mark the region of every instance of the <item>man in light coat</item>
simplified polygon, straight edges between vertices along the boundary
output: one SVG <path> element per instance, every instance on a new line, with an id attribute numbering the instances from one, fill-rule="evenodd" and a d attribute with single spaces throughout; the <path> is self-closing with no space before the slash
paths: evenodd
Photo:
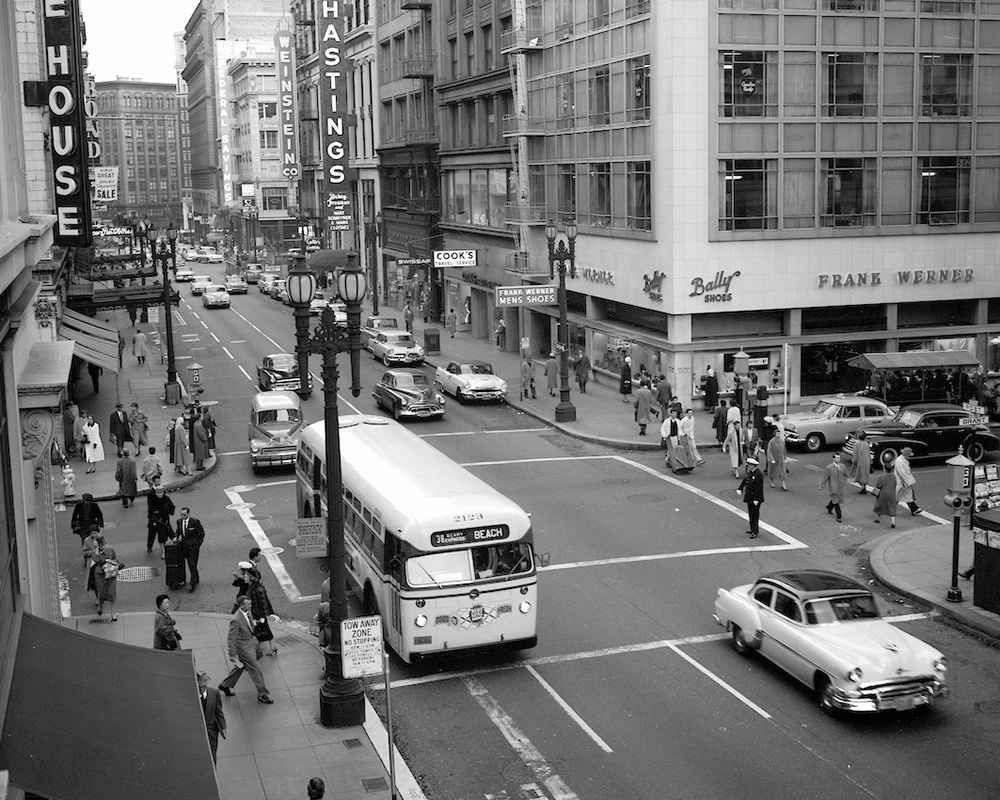
<path id="1" fill-rule="evenodd" d="M 235 695 L 233 688 L 245 671 L 249 674 L 258 692 L 258 702 L 273 705 L 258 662 L 260 650 L 259 642 L 255 635 L 251 615 L 251 600 L 247 595 L 241 595 L 238 599 L 238 608 L 231 617 L 228 638 L 228 651 L 230 660 L 233 664 L 233 669 L 224 681 L 218 685 L 219 690 L 230 697 Z"/>
<path id="2" fill-rule="evenodd" d="M 699 466 L 705 463 L 701 457 L 696 445 L 694 432 L 695 422 L 693 409 L 687 408 L 684 417 L 680 419 L 680 439 L 687 452 L 692 463 Z"/>
<path id="3" fill-rule="evenodd" d="M 911 511 L 911 515 L 915 516 L 924 510 L 917 505 L 915 499 L 914 488 L 916 481 L 912 473 L 909 460 L 914 454 L 912 449 L 904 446 L 895 460 L 893 470 L 896 481 L 897 502 L 905 503 Z"/>

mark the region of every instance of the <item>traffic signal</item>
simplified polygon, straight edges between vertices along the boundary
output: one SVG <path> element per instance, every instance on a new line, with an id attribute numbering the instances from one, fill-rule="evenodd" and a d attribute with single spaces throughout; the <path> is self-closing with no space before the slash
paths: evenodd
<path id="1" fill-rule="evenodd" d="M 954 511 L 963 514 L 968 513 L 972 505 L 972 497 L 970 492 L 966 491 L 957 491 L 950 489 L 946 491 L 944 501 L 946 506 L 948 506 Z"/>

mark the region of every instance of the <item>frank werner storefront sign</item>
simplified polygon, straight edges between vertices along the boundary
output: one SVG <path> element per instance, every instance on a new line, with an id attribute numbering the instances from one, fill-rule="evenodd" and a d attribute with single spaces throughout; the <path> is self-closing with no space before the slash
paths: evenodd
<path id="1" fill-rule="evenodd" d="M 952 269 L 902 270 L 887 274 L 887 280 L 894 281 L 896 285 L 948 284 L 974 282 L 975 270 L 970 268 Z M 830 288 L 854 288 L 868 286 L 882 286 L 884 281 L 883 272 L 861 272 L 859 273 L 835 273 L 821 274 L 817 275 L 819 289 Z"/>

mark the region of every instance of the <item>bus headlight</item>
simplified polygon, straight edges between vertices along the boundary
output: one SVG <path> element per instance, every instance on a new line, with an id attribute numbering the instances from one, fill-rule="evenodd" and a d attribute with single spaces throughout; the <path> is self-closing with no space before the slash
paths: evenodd
<path id="1" fill-rule="evenodd" d="M 427 615 L 421 614 L 416 617 L 414 621 L 416 626 L 421 628 L 426 626 L 428 620 Z"/>
<path id="2" fill-rule="evenodd" d="M 524 614 L 529 613 L 532 604 L 528 601 L 522 601 L 519 605 L 519 611 Z"/>

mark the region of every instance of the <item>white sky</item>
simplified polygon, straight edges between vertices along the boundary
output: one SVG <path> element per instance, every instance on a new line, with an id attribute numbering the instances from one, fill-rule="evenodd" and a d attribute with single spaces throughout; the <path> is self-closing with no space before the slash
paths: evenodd
<path id="1" fill-rule="evenodd" d="M 173 33 L 183 29 L 197 5 L 197 0 L 80 0 L 81 11 L 87 30 L 87 49 L 89 57 L 89 71 L 97 81 L 109 81 L 119 77 L 135 78 L 150 82 L 175 83 Z"/>

